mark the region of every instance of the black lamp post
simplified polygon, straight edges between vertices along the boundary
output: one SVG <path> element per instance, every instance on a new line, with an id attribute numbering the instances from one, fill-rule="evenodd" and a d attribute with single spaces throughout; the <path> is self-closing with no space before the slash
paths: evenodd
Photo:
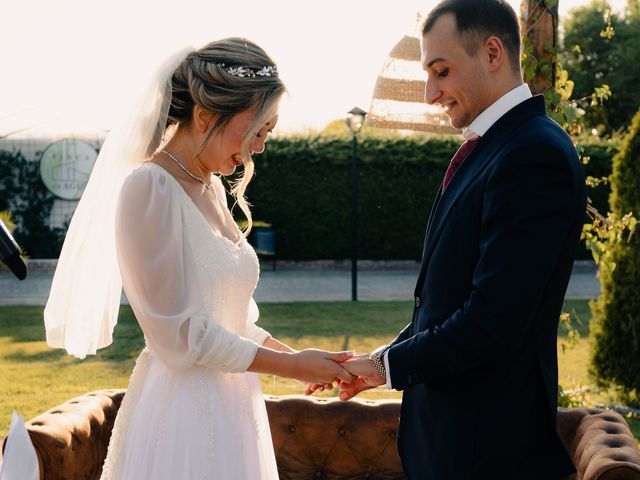
<path id="1" fill-rule="evenodd" d="M 352 251 L 351 256 L 352 270 L 352 301 L 357 301 L 357 260 L 358 256 L 357 249 L 358 228 L 357 221 L 358 191 L 358 167 L 357 136 L 363 126 L 367 112 L 355 106 L 353 109 L 349 111 L 345 120 L 348 127 L 352 134 L 352 201 L 351 212 L 352 234 Z"/>

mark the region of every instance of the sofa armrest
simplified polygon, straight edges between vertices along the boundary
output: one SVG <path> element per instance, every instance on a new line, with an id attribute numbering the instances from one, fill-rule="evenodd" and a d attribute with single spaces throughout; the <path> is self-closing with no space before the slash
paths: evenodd
<path id="1" fill-rule="evenodd" d="M 115 418 L 126 389 L 96 391 L 72 399 L 39 415 L 25 423 L 38 457 L 41 480 L 81 479 L 86 480 L 99 479 L 104 461 Z"/>
<path id="2" fill-rule="evenodd" d="M 640 480 L 640 449 L 625 420 L 621 415 L 614 411 L 605 411 L 597 409 L 575 408 L 568 409 L 560 408 L 558 412 L 558 432 L 577 470 L 576 479 L 581 480 Z"/>

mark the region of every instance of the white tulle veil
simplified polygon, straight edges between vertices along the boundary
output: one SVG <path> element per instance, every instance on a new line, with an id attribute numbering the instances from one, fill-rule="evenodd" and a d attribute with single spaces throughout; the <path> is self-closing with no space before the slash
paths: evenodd
<path id="1" fill-rule="evenodd" d="M 101 149 L 87 185 L 70 224 L 56 269 L 49 297 L 44 312 L 47 342 L 51 347 L 64 348 L 68 353 L 81 358 L 111 344 L 113 330 L 116 325 L 122 289 L 122 283 L 116 256 L 115 218 L 117 199 L 125 177 L 157 149 L 162 141 L 171 97 L 171 77 L 176 68 L 193 48 L 185 48 L 173 54 L 156 70 L 137 104 L 125 118 L 110 131 Z"/>

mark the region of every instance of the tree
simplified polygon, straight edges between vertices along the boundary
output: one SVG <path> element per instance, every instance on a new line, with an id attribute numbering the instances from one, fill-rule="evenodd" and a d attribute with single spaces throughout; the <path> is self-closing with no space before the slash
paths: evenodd
<path id="1" fill-rule="evenodd" d="M 636 134 L 636 140 L 625 142 L 624 156 L 616 155 L 617 166 L 613 176 L 617 184 L 616 190 L 611 197 L 613 211 L 604 216 L 589 203 L 588 210 L 591 222 L 584 225 L 583 236 L 599 267 L 601 280 L 609 279 L 608 288 L 612 291 L 625 290 L 629 292 L 640 281 L 640 257 L 639 245 L 628 244 L 623 237 L 627 233 L 633 234 L 636 222 L 632 212 L 640 213 L 640 187 L 637 183 L 640 176 L 640 164 L 637 152 L 637 133 L 640 122 L 640 113 L 632 129 Z M 577 101 L 572 99 L 575 84 L 557 61 L 557 0 L 526 0 L 524 9 L 528 14 L 523 23 L 524 29 L 523 73 L 532 90 L 543 89 L 548 111 L 578 143 L 575 136 L 580 133 L 578 118 L 581 112 Z M 616 350 L 620 345 L 614 342 L 621 332 L 617 330 L 613 335 L 606 333 L 596 336 L 596 354 L 594 358 L 595 369 L 601 380 L 619 382 L 628 390 L 640 386 L 640 360 L 632 369 L 632 375 L 620 373 L 624 370 L 623 350 Z M 599 316 L 599 325 L 613 323 L 620 326 L 631 342 L 622 343 L 634 353 L 640 353 L 640 309 L 633 305 L 630 311 L 621 306 L 622 318 L 627 318 L 626 323 L 619 315 L 617 320 L 605 306 L 609 305 L 606 287 L 605 292 L 595 304 L 602 307 L 593 316 Z M 607 273 L 615 270 L 619 251 L 632 252 L 624 260 L 631 260 L 631 269 L 636 272 L 637 280 L 632 274 L 625 277 L 607 277 Z M 589 106 L 600 104 L 610 95 L 609 87 L 594 87 L 593 94 L 589 89 L 585 96 L 590 99 Z M 603 32 L 603 37 L 611 38 L 613 32 L 594 23 L 588 33 Z M 562 314 L 560 320 L 572 333 L 576 333 L 569 323 L 570 315 Z M 587 185 L 594 186 L 605 180 L 587 177 Z M 560 403 L 568 406 L 567 398 L 561 393 Z M 640 0 L 631 0 L 637 6 Z M 608 330 L 605 326 L 599 331 L 604 332 Z M 603 0 L 594 0 L 602 4 Z M 618 267 L 619 272 L 626 272 Z M 574 342 L 578 335 L 573 335 Z M 621 299 L 624 305 L 624 295 Z"/>
<path id="2" fill-rule="evenodd" d="M 576 101 L 572 99 L 574 83 L 558 61 L 558 0 L 523 0 L 522 10 L 524 14 L 522 22 L 523 40 L 522 66 L 524 79 L 529 85 L 534 94 L 544 93 L 547 111 L 570 135 L 576 135 L 580 133 L 580 126 L 578 119 L 582 112 Z M 592 94 L 593 98 L 601 101 L 607 98 L 608 90 L 601 89 Z"/>
<path id="3" fill-rule="evenodd" d="M 640 211 L 640 111 L 638 111 L 632 121 L 629 132 L 624 141 L 621 150 L 614 158 L 611 178 L 610 217 L 628 223 L 631 234 L 627 235 L 623 229 L 616 228 L 614 224 L 608 225 L 606 221 L 602 225 L 606 234 L 603 243 L 606 248 L 599 248 L 602 256 L 599 272 L 602 294 L 597 300 L 591 302 L 594 349 L 593 354 L 593 371 L 601 383 L 615 383 L 621 386 L 625 392 L 640 392 L 640 297 L 636 291 L 640 282 L 640 236 L 632 234 L 637 222 L 628 213 Z"/>
<path id="4" fill-rule="evenodd" d="M 624 15 L 613 14 L 607 0 L 593 0 L 590 4 L 570 10 L 569 18 L 564 22 L 565 33 L 560 57 L 562 63 L 575 83 L 574 98 L 584 99 L 580 102 L 583 109 L 590 105 L 597 108 L 588 109 L 584 118 L 584 123 L 589 129 L 595 128 L 607 134 L 626 128 L 635 112 L 640 105 L 640 91 L 637 84 L 640 77 L 640 33 L 640 0 L 629 0 Z M 605 107 L 592 99 L 592 92 L 604 85 L 608 87 L 612 93 Z"/>
<path id="5" fill-rule="evenodd" d="M 523 3 L 526 13 L 523 23 L 524 34 L 523 39 L 523 62 L 525 79 L 534 94 L 542 93 L 546 90 L 553 89 L 555 81 L 556 59 L 556 54 L 558 30 L 558 6 L 557 1 L 535 0 L 529 0 Z"/>

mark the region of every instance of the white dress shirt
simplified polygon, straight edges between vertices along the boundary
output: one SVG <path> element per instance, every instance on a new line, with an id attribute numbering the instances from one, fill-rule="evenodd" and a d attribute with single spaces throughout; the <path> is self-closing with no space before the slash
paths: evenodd
<path id="1" fill-rule="evenodd" d="M 462 135 L 465 141 L 474 139 L 482 136 L 504 115 L 513 108 L 533 96 L 528 85 L 525 83 L 514 88 L 501 97 L 479 114 L 463 132 Z M 392 388 L 387 350 L 384 354 L 383 358 L 386 374 L 386 387 L 390 389 Z"/>

